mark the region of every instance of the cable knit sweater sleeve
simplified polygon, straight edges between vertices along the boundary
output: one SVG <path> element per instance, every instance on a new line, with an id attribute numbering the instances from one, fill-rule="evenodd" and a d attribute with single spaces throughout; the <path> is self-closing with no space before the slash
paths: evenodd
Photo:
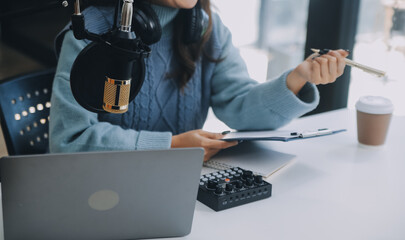
<path id="1" fill-rule="evenodd" d="M 220 57 L 221 61 L 216 65 L 213 76 L 211 80 L 211 105 L 217 117 L 233 129 L 246 130 L 274 129 L 286 124 L 294 118 L 298 117 L 314 109 L 317 105 L 319 101 L 319 95 L 315 85 L 307 83 L 299 93 L 298 97 L 287 88 L 286 82 L 286 78 L 290 71 L 286 72 L 276 79 L 260 84 L 250 78 L 245 64 L 239 53 L 238 49 L 233 46 L 230 32 L 223 24 L 217 15 L 214 15 L 214 29 L 222 44 L 221 48 L 222 52 Z"/>
<path id="2" fill-rule="evenodd" d="M 83 41 L 77 41 L 74 37 L 72 32 L 68 31 L 65 36 L 53 85 L 52 96 L 51 100 L 52 104 L 50 115 L 50 152 L 69 152 L 92 151 L 117 150 L 156 149 L 166 149 L 171 147 L 171 132 L 163 132 L 137 131 L 130 129 L 125 130 L 119 126 L 113 125 L 106 122 L 99 122 L 96 113 L 91 113 L 80 106 L 75 100 L 70 89 L 70 75 L 71 67 L 78 54 L 87 44 Z"/>

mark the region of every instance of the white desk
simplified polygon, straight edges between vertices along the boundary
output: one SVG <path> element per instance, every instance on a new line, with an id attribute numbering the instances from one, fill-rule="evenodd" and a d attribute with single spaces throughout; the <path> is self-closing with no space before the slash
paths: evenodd
<path id="1" fill-rule="evenodd" d="M 277 151 L 293 154 L 297 156 L 295 162 L 269 179 L 273 186 L 273 196 L 267 199 L 219 212 L 214 211 L 197 201 L 192 231 L 190 235 L 180 239 L 214 239 L 328 239 L 405 239 L 405 139 L 405 117 L 393 117 L 386 145 L 379 149 L 367 149 L 357 146 L 355 113 L 348 110 L 340 110 L 295 120 L 285 129 L 313 129 L 326 127 L 335 128 L 348 128 L 347 132 L 325 137 L 285 143 L 281 142 L 264 142 L 268 147 Z M 0 237 L 3 230 L 1 222 Z"/>
<path id="2" fill-rule="evenodd" d="M 348 128 L 347 132 L 325 137 L 292 142 L 266 142 L 269 148 L 279 151 L 296 155 L 296 162 L 269 179 L 273 186 L 272 198 L 218 212 L 214 211 L 197 201 L 192 231 L 190 235 L 179 239 L 312 239 L 405 239 L 405 117 L 393 117 L 386 145 L 380 149 L 366 149 L 359 146 L 357 142 L 356 122 L 355 113 L 348 110 L 340 110 L 299 119 L 292 122 L 284 129 L 313 129 L 326 127 L 335 128 Z"/>

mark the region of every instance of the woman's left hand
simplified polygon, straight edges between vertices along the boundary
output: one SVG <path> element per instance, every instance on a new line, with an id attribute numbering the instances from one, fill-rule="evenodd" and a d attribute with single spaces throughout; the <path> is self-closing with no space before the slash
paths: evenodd
<path id="1" fill-rule="evenodd" d="M 327 84 L 335 82 L 337 78 L 341 76 L 344 72 L 344 69 L 346 64 L 344 59 L 348 56 L 348 52 L 344 50 L 335 50 L 323 55 L 319 56 L 319 54 L 313 54 L 310 56 L 303 62 L 294 69 L 287 77 L 287 86 L 290 90 L 296 94 L 302 89 L 306 82 L 310 82 L 317 85 L 320 84 Z"/>

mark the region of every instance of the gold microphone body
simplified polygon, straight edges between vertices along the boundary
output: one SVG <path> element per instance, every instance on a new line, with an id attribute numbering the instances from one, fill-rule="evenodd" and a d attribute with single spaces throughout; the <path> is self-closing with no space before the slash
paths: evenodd
<path id="1" fill-rule="evenodd" d="M 131 85 L 131 79 L 125 80 L 119 80 L 106 77 L 104 90 L 103 107 L 104 110 L 111 113 L 124 113 L 128 110 L 130 93 Z"/>

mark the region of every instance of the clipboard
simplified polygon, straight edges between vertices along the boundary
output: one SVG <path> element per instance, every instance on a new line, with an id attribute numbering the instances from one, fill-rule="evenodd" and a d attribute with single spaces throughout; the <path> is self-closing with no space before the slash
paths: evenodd
<path id="1" fill-rule="evenodd" d="M 247 141 L 281 141 L 286 142 L 311 138 L 324 136 L 331 135 L 346 131 L 346 129 L 342 129 L 334 130 L 326 128 L 314 130 L 296 131 L 281 130 L 273 131 L 240 131 L 234 132 L 226 131 L 221 134 L 226 135 L 220 140 L 227 141 L 240 141 L 238 142 Z"/>

